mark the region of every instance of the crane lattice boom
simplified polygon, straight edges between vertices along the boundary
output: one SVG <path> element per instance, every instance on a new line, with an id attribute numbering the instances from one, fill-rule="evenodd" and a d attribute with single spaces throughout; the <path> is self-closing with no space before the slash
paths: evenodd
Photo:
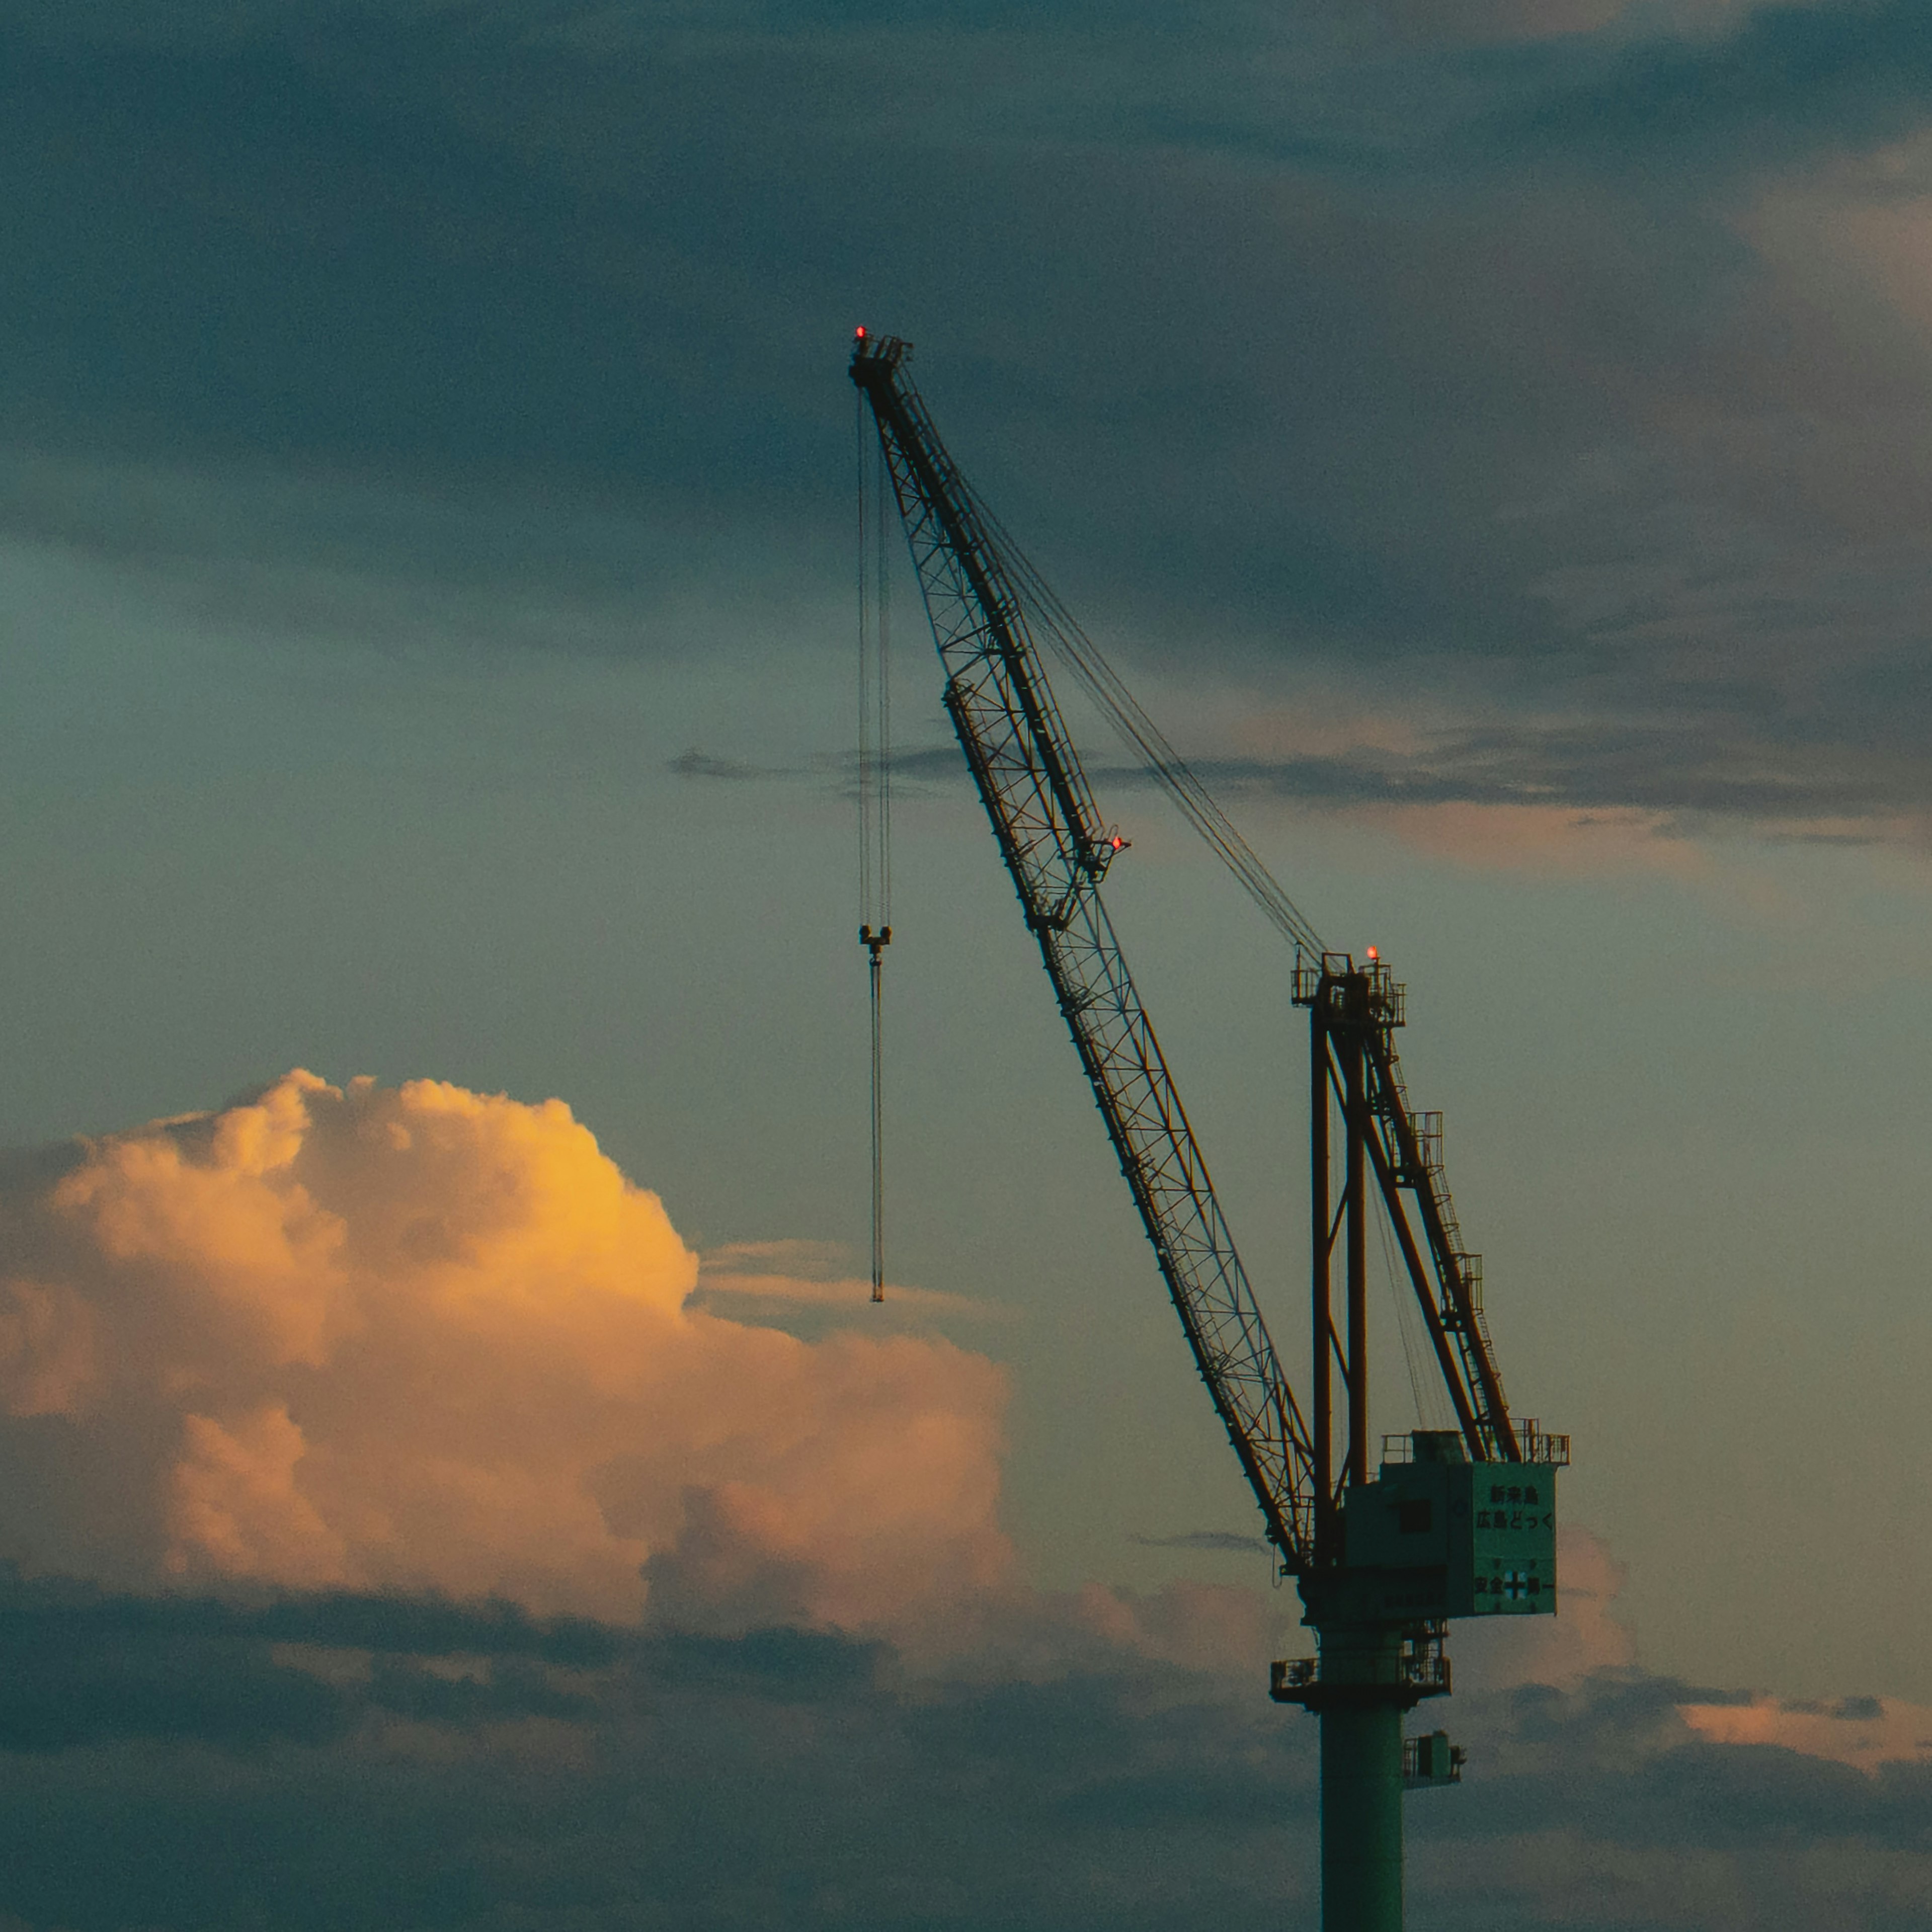
<path id="1" fill-rule="evenodd" d="M 1268 1534 L 1289 1570 L 1304 1568 L 1313 1549 L 1312 1445 L 1216 1200 L 1206 1165 L 1098 891 L 1114 851 L 1054 699 L 1014 581 L 903 368 L 903 346 L 889 339 L 855 355 L 851 374 L 871 404 L 946 676 L 946 704 L 1196 1360 L 1262 1508 Z"/>

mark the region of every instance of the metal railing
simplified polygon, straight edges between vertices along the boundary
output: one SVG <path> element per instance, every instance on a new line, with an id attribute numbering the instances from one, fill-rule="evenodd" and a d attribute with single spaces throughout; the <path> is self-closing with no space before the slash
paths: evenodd
<path id="1" fill-rule="evenodd" d="M 1410 1465 L 1424 1461 L 1464 1460 L 1459 1431 L 1409 1431 L 1383 1435 L 1381 1462 L 1389 1465 Z M 1534 1418 L 1520 1418 L 1513 1422 L 1522 1462 L 1569 1466 L 1570 1460 L 1570 1436 L 1544 1431 Z M 1418 1448 L 1416 1436 L 1446 1437 L 1456 1446 L 1456 1454 L 1445 1458 L 1426 1445 Z"/>
<path id="2" fill-rule="evenodd" d="M 1321 998 L 1324 982 L 1328 987 L 1330 1010 L 1339 1017 L 1346 1018 L 1346 979 L 1358 977 L 1365 982 L 1366 1012 L 1353 1016 L 1358 1021 L 1362 1018 L 1384 1031 L 1406 1025 L 1406 983 L 1395 981 L 1388 963 L 1377 959 L 1367 959 L 1358 968 L 1350 954 L 1325 952 L 1317 962 L 1298 952 L 1293 978 L 1293 1004 L 1312 1007 Z"/>
<path id="3" fill-rule="evenodd" d="M 1536 1419 L 1527 1418 L 1518 1421 L 1515 1426 L 1523 1461 L 1568 1466 L 1570 1461 L 1570 1437 L 1567 1434 L 1553 1434 L 1543 1431 Z"/>
<path id="4" fill-rule="evenodd" d="M 1396 1682 L 1402 1686 L 1420 1690 L 1426 1695 L 1447 1694 L 1450 1689 L 1451 1662 L 1443 1652 L 1442 1636 L 1432 1628 L 1430 1634 L 1405 1640 L 1397 1661 Z M 1309 1688 L 1324 1682 L 1318 1657 L 1274 1661 L 1270 1667 L 1270 1693 L 1275 1696 Z M 1353 1684 L 1354 1678 L 1342 1680 Z"/>

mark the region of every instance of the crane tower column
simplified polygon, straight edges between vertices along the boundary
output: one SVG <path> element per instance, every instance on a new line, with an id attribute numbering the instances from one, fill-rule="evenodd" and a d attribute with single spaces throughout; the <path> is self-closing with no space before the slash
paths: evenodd
<path id="1" fill-rule="evenodd" d="M 1331 1699 L 1320 1708 L 1321 1868 L 1324 1927 L 1347 1927 L 1350 1932 L 1401 1932 L 1403 1922 L 1402 1715 L 1406 1706 L 1397 1681 L 1402 1644 L 1399 1633 L 1385 1629 L 1344 1627 L 1320 1633 L 1322 1675 L 1331 1687 Z"/>

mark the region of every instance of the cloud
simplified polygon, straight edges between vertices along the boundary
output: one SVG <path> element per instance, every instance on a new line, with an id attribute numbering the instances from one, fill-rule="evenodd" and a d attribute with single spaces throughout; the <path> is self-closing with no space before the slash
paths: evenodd
<path id="1" fill-rule="evenodd" d="M 850 1273 L 850 1252 L 839 1244 L 792 1240 L 729 1244 L 704 1253 L 695 1294 L 705 1305 L 716 1297 L 725 1309 L 734 1304 L 766 1304 L 772 1307 L 833 1310 L 871 1304 L 872 1280 Z M 885 1304 L 896 1316 L 908 1312 L 928 1316 L 953 1315 L 982 1320 L 1011 1320 L 1016 1311 L 999 1304 L 953 1293 L 889 1282 L 884 1286 Z"/>
<path id="2" fill-rule="evenodd" d="M 1687 1703 L 1678 1707 L 1684 1720 L 1699 1736 L 1721 1744 L 1775 1747 L 1869 1770 L 1892 1761 L 1932 1763 L 1932 1707 L 1868 1696 L 1846 1698 L 1831 1705 L 1792 1703 L 1760 1695 L 1745 1702 Z"/>
<path id="3" fill-rule="evenodd" d="M 1012 1605 L 1006 1654 L 922 1665 L 886 1641 L 784 1627 L 724 1636 L 542 1619 L 502 1606 L 347 1593 L 157 1598 L 0 1577 L 0 1634 L 21 1665 L 0 1688 L 0 1906 L 23 1925 L 192 1924 L 219 1932 L 261 1922 L 350 1932 L 396 1922 L 557 1928 L 800 1926 L 863 1932 L 928 1922 L 982 1932 L 1019 1920 L 1087 1932 L 1202 1932 L 1238 1918 L 1312 1928 L 1316 1858 L 1316 1724 L 1269 1702 L 1251 1652 L 1267 1622 L 1262 1592 L 1189 1590 L 1102 1604 L 1091 1592 Z M 1574 1682 L 1474 1690 L 1418 1714 L 1470 1747 L 1466 1782 L 1406 1805 L 1411 1912 L 1455 1932 L 1534 1932 L 1582 1924 L 1647 1932 L 1698 1927 L 1900 1932 L 1932 1905 L 1932 1776 L 1910 1763 L 1862 1772 L 1773 1745 L 1710 1743 L 1679 1714 L 1712 1694 L 1624 1664 Z M 111 1834 L 114 1858 L 86 1856 Z"/>
<path id="4" fill-rule="evenodd" d="M 411 1918 L 455 1925 L 884 1928 L 934 1919 L 988 1930 L 1022 1912 L 1078 1932 L 1190 1932 L 1240 1915 L 1312 1922 L 1316 1727 L 1266 1700 L 1266 1666 L 1297 1615 L 1292 1595 L 1184 1580 L 1158 1591 L 1029 1589 L 1012 1572 L 997 1517 L 1000 1375 L 987 1360 L 927 1336 L 795 1338 L 694 1306 L 700 1261 L 559 1101 L 530 1106 L 436 1082 L 328 1084 L 298 1072 L 228 1106 L 13 1160 L 0 1174 L 0 1438 L 10 1474 L 0 1521 L 0 1642 L 16 1664 L 0 1688 L 0 1904 L 24 1925 L 358 1928 Z M 1621 1570 L 1600 1543 L 1571 1528 L 1563 1540 L 1564 1615 L 1526 1629 L 1456 1630 L 1459 1696 L 1438 1720 L 1472 1752 L 1469 1782 L 1411 1809 L 1411 1894 L 1444 1926 L 1557 1927 L 1608 1894 L 1629 1932 L 1696 1923 L 1893 1932 L 1932 1897 L 1932 1785 L 1910 1737 L 1928 1714 L 1881 1697 L 1810 1710 L 1646 1674 L 1613 1612 Z M 829 1245 L 764 1241 L 716 1251 L 721 1274 L 835 1280 L 843 1256 Z"/>
<path id="5" fill-rule="evenodd" d="M 857 1628 L 897 1621 L 1004 1576 L 1010 1557 L 995 1520 L 1004 1382 L 992 1364 L 936 1338 L 836 1334 L 813 1344 L 692 1304 L 699 1268 L 653 1196 L 629 1184 L 560 1101 L 530 1106 L 434 1082 L 334 1087 L 299 1071 L 234 1106 L 86 1142 L 56 1177 L 28 1162 L 0 1194 L 0 1432 L 14 1476 L 0 1514 L 0 1553 L 30 1566 L 140 1586 L 255 1585 L 498 1594 L 535 1610 L 637 1617 L 652 1593 L 692 1618 L 784 1615 Z"/>
<path id="6" fill-rule="evenodd" d="M 1606 74 L 1582 83 L 1552 88 L 1547 99 L 1498 118 L 1494 132 L 1511 127 L 1553 150 L 1590 155 L 1600 165 L 1650 170 L 1694 159 L 1706 166 L 1736 168 L 1790 163 L 1820 150 L 1874 148 L 1923 124 L 1932 107 L 1932 56 L 1917 0 L 1851 0 L 1851 4 L 1767 4 L 1748 12 L 1729 33 L 1652 36 L 1618 51 Z"/>
<path id="7" fill-rule="evenodd" d="M 837 350 L 858 309 L 924 339 L 921 376 L 967 470 L 1102 632 L 1125 628 L 1177 683 L 1213 674 L 1270 708 L 1311 668 L 1409 722 L 1453 718 L 1406 755 L 1284 756 L 1250 781 L 1283 795 L 1413 809 L 1558 802 L 1603 813 L 1712 814 L 1784 835 L 1918 838 L 1924 815 L 1925 322 L 1922 137 L 1932 104 L 1916 5 L 1461 8 L 1432 28 L 1315 4 L 1201 18 L 1168 5 L 879 16 L 862 8 L 196 5 L 153 9 L 0 5 L 0 188 L 17 212 L 0 334 L 22 376 L 0 418 L 2 517 L 26 539 L 112 556 L 340 651 L 345 635 L 397 636 L 428 593 L 442 631 L 527 649 L 706 657 L 723 634 L 823 640 L 845 596 L 847 405 Z M 706 738 L 682 768 L 720 779 L 812 768 L 824 745 L 720 746 Z"/>
<path id="8" fill-rule="evenodd" d="M 720 758 L 691 747 L 669 763 L 669 769 L 677 776 L 683 778 L 736 781 L 790 776 L 785 772 L 764 769 L 740 760 Z"/>
<path id="9" fill-rule="evenodd" d="M 1318 750 L 1211 749 L 1190 758 L 1190 766 L 1215 796 L 1240 812 L 1283 806 L 1332 812 L 1388 828 L 1419 849 L 1484 866 L 1698 872 L 1706 868 L 1697 838 L 1740 826 L 1780 842 L 1923 844 L 1932 833 L 1932 768 L 1888 745 L 1807 742 L 1798 733 L 1777 751 L 1721 713 L 1702 718 L 1689 710 L 1678 720 L 1423 724 L 1390 714 L 1374 724 L 1394 742 L 1347 742 Z M 956 746 L 943 746 L 896 754 L 893 770 L 908 779 L 963 793 L 968 773 Z M 826 782 L 826 772 L 785 771 L 687 752 L 671 768 L 683 776 Z M 1103 800 L 1153 788 L 1157 780 L 1145 766 L 1090 758 L 1084 768 Z M 1256 708 L 1238 727 L 1240 737 L 1304 736 L 1300 720 Z M 1226 724 L 1210 720 L 1208 730 L 1225 738 Z"/>
<path id="10" fill-rule="evenodd" d="M 1624 1580 L 1624 1568 L 1603 1540 L 1582 1526 L 1565 1522 L 1558 1532 L 1558 1566 L 1560 1588 L 1558 1615 L 1508 1623 L 1476 1621 L 1454 1628 L 1452 1643 L 1458 1684 L 1486 1695 L 1533 1684 L 1575 1691 L 1604 1674 L 1635 1670 L 1640 1661 L 1635 1640 L 1617 1615 L 1616 1604 Z"/>
<path id="11" fill-rule="evenodd" d="M 1238 1532 L 1196 1529 L 1164 1536 L 1136 1534 L 1130 1539 L 1138 1545 L 1153 1548 L 1186 1549 L 1232 1552 L 1266 1552 L 1270 1546 L 1264 1538 Z"/>
<path id="12" fill-rule="evenodd" d="M 269 1616 L 188 1598 L 155 1618 L 123 1598 L 39 1606 L 0 1590 L 0 1612 L 46 1690 L 68 1689 L 62 1730 L 31 1728 L 22 1684 L 0 1696 L 0 1847 L 8 1860 L 0 1904 L 32 1924 L 242 1925 L 265 1912 L 300 1930 L 416 1922 L 478 1925 L 508 1913 L 532 1926 L 880 1927 L 940 1916 L 965 1928 L 995 1924 L 1020 1905 L 1066 1926 L 1192 1924 L 1204 1909 L 1280 1900 L 1282 1853 L 1228 1862 L 1229 1850 L 1307 1838 L 1308 1742 L 1260 1698 L 1232 1702 L 1217 1681 L 1100 1642 L 1082 1669 L 1023 1679 L 906 1678 L 890 1648 L 831 1634 L 775 1628 L 731 1639 L 620 1630 L 591 1670 L 499 1646 L 490 1621 L 445 1612 L 444 1649 L 291 1652 L 272 1640 Z M 333 1613 L 380 1626 L 386 1599 L 334 1599 Z M 118 1818 L 112 1860 L 76 1856 Z"/>

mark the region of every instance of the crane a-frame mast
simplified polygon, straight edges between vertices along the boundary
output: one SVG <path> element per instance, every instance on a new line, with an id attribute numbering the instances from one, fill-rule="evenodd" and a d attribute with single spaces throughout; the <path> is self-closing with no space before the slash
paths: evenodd
<path id="1" fill-rule="evenodd" d="M 1402 1915 L 1400 1798 L 1404 1779 L 1435 1783 L 1458 1774 L 1439 1732 L 1406 1758 L 1400 1714 L 1450 1687 L 1441 1637 L 1448 1616 L 1533 1613 L 1555 1609 L 1554 1466 L 1568 1461 L 1568 1442 L 1510 1420 L 1481 1310 L 1480 1262 L 1466 1251 L 1441 1172 L 1439 1118 L 1410 1108 L 1393 1041 L 1405 995 L 1372 950 L 1366 963 L 1324 950 L 989 515 L 948 454 L 904 367 L 909 345 L 860 331 L 849 371 L 871 411 L 946 675 L 944 701 L 1186 1336 L 1286 1572 L 1297 1576 L 1321 1658 L 1276 1666 L 1272 1693 L 1322 1719 L 1324 1932 L 1399 1932 Z M 1298 941 L 1294 1000 L 1310 1012 L 1314 1416 L 1305 1419 L 1277 1358 L 1155 1034 L 1138 996 L 1100 891 L 1122 841 L 1106 829 L 1054 698 L 1039 646 L 1042 637 L 1071 662 L 1268 910 Z M 1365 1239 L 1372 1179 L 1422 1311 L 1458 1427 L 1415 1432 L 1372 1475 L 1369 1468 Z M 1345 1279 L 1345 1319 L 1335 1321 L 1332 1281 L 1339 1252 Z M 1341 1189 L 1334 1188 L 1331 1117 L 1340 1107 Z"/>

